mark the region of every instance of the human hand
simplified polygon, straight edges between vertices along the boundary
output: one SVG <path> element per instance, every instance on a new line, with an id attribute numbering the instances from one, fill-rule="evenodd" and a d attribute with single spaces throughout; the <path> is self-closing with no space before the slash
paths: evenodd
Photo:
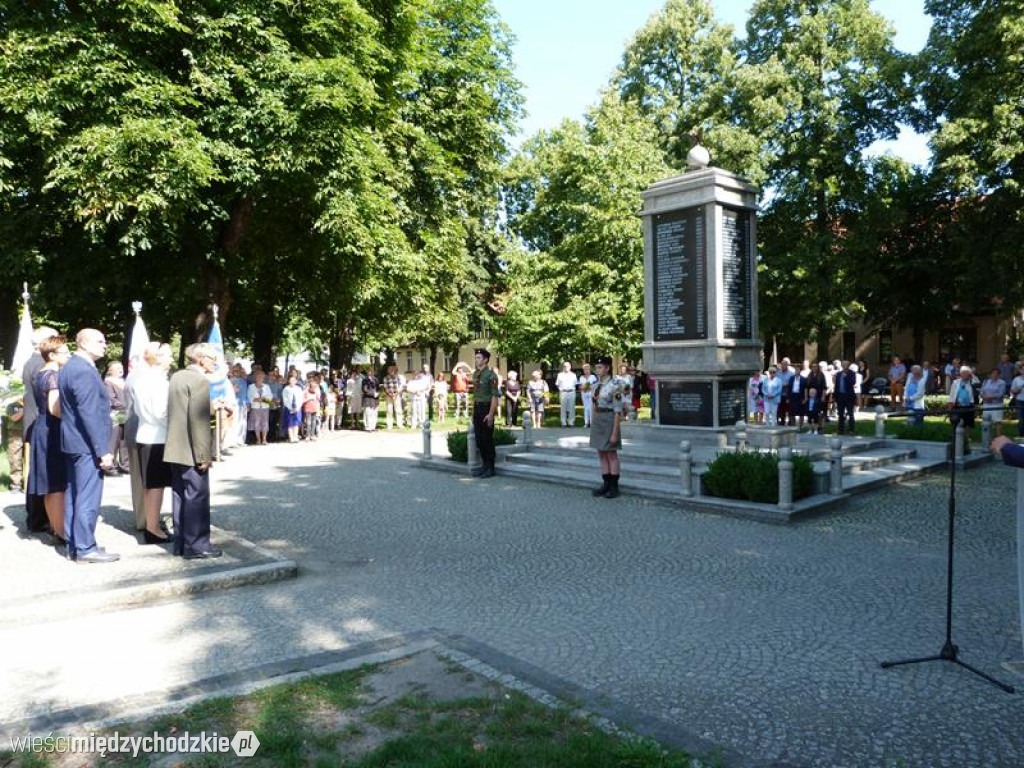
<path id="1" fill-rule="evenodd" d="M 200 464 L 196 465 L 196 469 L 201 473 L 205 473 L 208 469 L 210 465 L 208 461 Z"/>
<path id="2" fill-rule="evenodd" d="M 989 447 L 994 453 L 999 454 L 1005 445 L 1012 443 L 1010 439 L 1005 436 L 1001 435 L 994 438 L 991 442 Z"/>
<path id="3" fill-rule="evenodd" d="M 113 456 L 110 452 L 100 457 L 98 461 L 98 464 L 101 469 L 108 469 L 112 468 L 113 464 Z"/>

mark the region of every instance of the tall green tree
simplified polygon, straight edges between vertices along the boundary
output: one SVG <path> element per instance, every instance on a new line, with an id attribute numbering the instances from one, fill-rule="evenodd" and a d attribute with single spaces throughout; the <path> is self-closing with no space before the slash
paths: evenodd
<path id="1" fill-rule="evenodd" d="M 643 333 L 643 240 L 640 218 L 641 194 L 651 181 L 668 173 L 655 126 L 611 89 L 588 114 L 585 125 L 570 121 L 529 141 L 511 165 L 508 197 L 509 225 L 524 247 L 510 256 L 504 315 L 496 319 L 505 353 L 514 359 L 558 360 L 576 358 L 600 350 L 638 357 Z"/>
<path id="2" fill-rule="evenodd" d="M 893 28 L 863 0 L 757 0 L 747 25 L 746 60 L 734 102 L 740 122 L 761 138 L 768 191 L 760 223 L 761 251 L 761 328 L 766 337 L 779 332 L 795 343 L 817 336 L 820 354 L 826 356 L 833 329 L 846 326 L 860 310 L 852 284 L 843 231 L 847 198 L 868 183 L 864 150 L 877 140 L 896 137 L 902 108 L 909 100 L 904 78 L 906 62 L 893 45 Z"/>

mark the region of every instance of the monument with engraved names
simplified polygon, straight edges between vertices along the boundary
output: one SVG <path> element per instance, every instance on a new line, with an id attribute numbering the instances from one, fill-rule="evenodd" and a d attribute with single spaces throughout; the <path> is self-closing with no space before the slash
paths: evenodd
<path id="1" fill-rule="evenodd" d="M 656 182 L 643 195 L 643 227 L 645 242 L 645 304 L 644 367 L 657 381 L 655 425 L 713 432 L 725 430 L 746 417 L 746 384 L 752 372 L 762 367 L 762 347 L 757 328 L 756 219 L 758 188 L 732 173 L 708 165 L 707 151 L 699 146 L 690 151 L 690 169 L 682 175 Z"/>

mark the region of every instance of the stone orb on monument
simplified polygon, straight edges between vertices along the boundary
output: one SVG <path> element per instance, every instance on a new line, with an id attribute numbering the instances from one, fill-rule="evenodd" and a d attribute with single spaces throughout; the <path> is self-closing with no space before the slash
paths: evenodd
<path id="1" fill-rule="evenodd" d="M 687 156 L 687 165 L 690 170 L 699 170 L 708 167 L 710 163 L 710 152 L 700 144 L 696 144 L 689 152 Z"/>

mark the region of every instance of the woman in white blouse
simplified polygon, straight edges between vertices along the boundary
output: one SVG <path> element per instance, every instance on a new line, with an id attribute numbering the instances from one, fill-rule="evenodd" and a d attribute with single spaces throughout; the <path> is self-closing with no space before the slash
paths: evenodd
<path id="1" fill-rule="evenodd" d="M 164 534 L 160 527 L 160 514 L 164 491 L 171 483 L 170 467 L 164 462 L 164 446 L 167 434 L 168 375 L 171 359 L 170 345 L 153 342 L 144 349 L 143 358 L 147 366 L 134 381 L 131 406 L 138 421 L 137 438 L 138 452 L 144 491 L 144 504 L 146 519 L 146 528 L 143 532 L 144 544 L 172 543 L 172 539 Z"/>
<path id="2" fill-rule="evenodd" d="M 250 404 L 250 409 L 248 415 L 248 429 L 254 432 L 257 445 L 266 445 L 269 428 L 269 420 L 270 408 L 274 401 L 273 392 L 269 384 L 265 383 L 263 370 L 257 369 L 253 375 L 253 383 L 248 385 L 248 400 Z"/>

